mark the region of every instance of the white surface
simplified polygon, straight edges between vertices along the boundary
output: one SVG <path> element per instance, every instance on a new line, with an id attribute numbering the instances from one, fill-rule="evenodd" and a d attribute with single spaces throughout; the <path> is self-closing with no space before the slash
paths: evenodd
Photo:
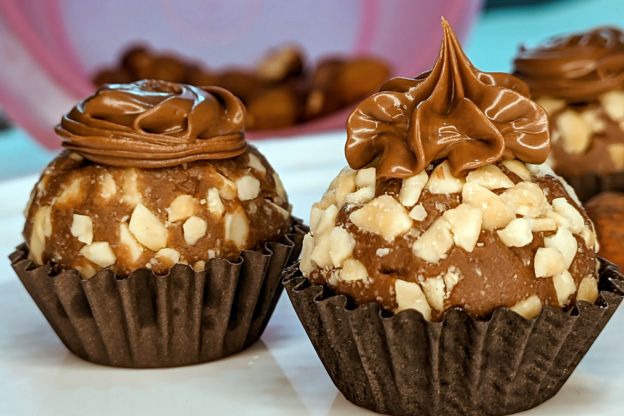
<path id="1" fill-rule="evenodd" d="M 0 182 L 0 377 L 0 415 L 148 415 L 152 416 L 177 414 L 184 415 L 349 415 L 372 414 L 349 403 L 335 388 L 323 368 L 298 321 L 285 294 L 282 298 L 262 340 L 243 353 L 221 361 L 184 368 L 161 370 L 131 370 L 108 368 L 87 363 L 69 353 L 60 343 L 10 268 L 6 257 L 19 242 L 23 220 L 21 214 L 35 176 Z M 559 394 L 541 406 L 522 414 L 531 415 L 621 415 L 624 408 L 624 360 L 621 353 L 623 340 L 624 312 L 619 311 Z M 320 137 L 260 142 L 258 146 L 281 174 L 297 215 L 307 218 L 308 209 L 343 165 L 343 136 L 334 134 Z"/>

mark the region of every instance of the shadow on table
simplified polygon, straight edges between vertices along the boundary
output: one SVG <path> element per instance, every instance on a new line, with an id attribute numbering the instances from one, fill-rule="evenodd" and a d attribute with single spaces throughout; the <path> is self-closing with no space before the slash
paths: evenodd
<path id="1" fill-rule="evenodd" d="M 25 398 L 13 397 L 16 401 L 8 404 L 19 409 L 45 408 L 48 414 L 58 414 L 69 406 L 75 410 L 88 410 L 87 414 L 173 414 L 180 411 L 184 414 L 223 414 L 230 409 L 235 414 L 247 414 L 239 409 L 256 410 L 248 414 L 294 415 L 307 415 L 308 411 L 287 377 L 273 357 L 263 341 L 259 341 L 241 353 L 215 362 L 179 368 L 134 370 L 108 367 L 89 363 L 75 356 L 64 348 L 18 280 L 0 283 L 0 372 L 13 380 L 13 388 L 24 395 L 33 390 L 39 392 L 35 397 L 29 397 L 30 403 L 22 403 Z M 86 407 L 88 403 L 97 404 L 97 409 Z"/>

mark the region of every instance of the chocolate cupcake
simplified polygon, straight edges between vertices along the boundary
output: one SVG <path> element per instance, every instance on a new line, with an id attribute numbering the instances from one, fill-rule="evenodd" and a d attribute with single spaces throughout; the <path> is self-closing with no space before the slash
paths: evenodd
<path id="1" fill-rule="evenodd" d="M 25 242 L 11 256 L 12 264 L 22 282 L 65 345 L 78 356 L 97 363 L 125 367 L 159 367 L 185 365 L 213 360 L 239 351 L 259 339 L 281 292 L 280 272 L 297 258 L 303 233 L 290 214 L 290 205 L 277 173 L 254 147 L 247 145 L 243 132 L 245 111 L 240 101 L 225 89 L 146 80 L 130 84 L 106 85 L 72 109 L 56 128 L 66 150 L 50 163 L 34 188 L 26 211 Z"/>
<path id="2" fill-rule="evenodd" d="M 614 27 L 600 27 L 588 32 L 553 38 L 543 45 L 529 49 L 522 47 L 514 62 L 516 75 L 527 83 L 534 98 L 549 114 L 552 144 L 552 152 L 549 161 L 555 171 L 562 176 L 575 188 L 580 199 L 584 201 L 603 190 L 624 190 L 624 33 Z"/>
<path id="3" fill-rule="evenodd" d="M 556 394 L 620 303 L 623 293 L 617 270 L 596 258 L 597 243 L 592 223 L 567 184 L 543 164 L 550 150 L 546 111 L 529 99 L 526 84 L 509 74 L 480 72 L 468 61 L 448 24 L 443 20 L 444 36 L 440 54 L 433 70 L 416 78 L 396 78 L 384 83 L 380 92 L 364 100 L 349 118 L 345 152 L 348 165 L 331 184 L 320 202 L 312 207 L 309 233 L 304 239 L 300 265 L 285 272 L 284 284 L 298 315 L 332 380 L 349 401 L 375 411 L 395 415 L 504 415 L 533 407 Z"/>

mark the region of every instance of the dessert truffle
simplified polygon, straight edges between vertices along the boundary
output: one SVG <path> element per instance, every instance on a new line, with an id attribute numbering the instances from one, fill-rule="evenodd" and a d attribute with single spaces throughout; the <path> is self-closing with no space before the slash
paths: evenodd
<path id="1" fill-rule="evenodd" d="M 239 99 L 221 87 L 197 87 L 163 81 L 144 80 L 130 84 L 108 84 L 75 106 L 55 128 L 66 149 L 48 166 L 31 193 L 23 235 L 25 242 L 10 258 L 18 276 L 65 345 L 78 356 L 101 364 L 129 367 L 164 367 L 186 365 L 218 359 L 246 348 L 260 337 L 281 293 L 281 271 L 297 260 L 304 232 L 295 219 L 279 177 L 262 154 L 244 139 L 245 110 Z"/>
<path id="2" fill-rule="evenodd" d="M 215 257 L 234 259 L 245 249 L 253 249 L 287 231 L 290 224 L 290 208 L 278 175 L 255 148 L 246 145 L 242 136 L 242 104 L 226 91 L 216 87 L 205 89 L 144 80 L 135 84 L 106 86 L 68 113 L 56 129 L 68 149 L 48 166 L 33 191 L 23 235 L 30 251 L 30 257 L 37 266 L 52 261 L 62 267 L 78 269 L 83 277 L 92 277 L 100 268 L 109 267 L 118 275 L 126 276 L 136 269 L 148 267 L 158 274 L 166 273 L 174 263 L 190 264 L 197 270 L 203 270 L 206 261 Z M 181 145 L 190 135 L 198 138 L 193 145 Z M 213 141 L 208 138 L 216 135 L 222 136 Z"/>
<path id="3" fill-rule="evenodd" d="M 571 188 L 544 164 L 549 152 L 548 120 L 544 109 L 530 100 L 527 85 L 510 74 L 480 72 L 468 61 L 448 24 L 443 20 L 444 35 L 440 54 L 432 70 L 415 78 L 394 78 L 382 85 L 381 91 L 362 101 L 348 119 L 345 152 L 348 165 L 333 181 L 319 203 L 313 206 L 310 218 L 311 232 L 305 236 L 299 268 L 286 269 L 283 280 L 292 304 L 331 379 L 349 401 L 377 412 L 392 415 L 505 415 L 529 409 L 552 397 L 562 386 L 618 306 L 623 296 L 621 277 L 614 267 L 596 258 L 597 244 L 593 226 Z"/>
<path id="4" fill-rule="evenodd" d="M 552 146 L 550 162 L 555 171 L 568 179 L 588 175 L 607 175 L 624 172 L 624 35 L 619 29 L 612 27 L 601 27 L 587 32 L 553 38 L 544 44 L 533 48 L 522 47 L 514 61 L 516 75 L 527 83 L 534 98 L 549 114 Z M 580 195 L 584 200 L 591 190 L 578 189 Z"/>
<path id="5" fill-rule="evenodd" d="M 597 296 L 597 247 L 593 227 L 573 192 L 547 167 L 538 165 L 546 160 L 549 149 L 548 119 L 543 109 L 529 99 L 526 85 L 512 75 L 482 72 L 473 67 L 447 29 L 441 55 L 433 70 L 415 79 L 396 78 L 384 83 L 380 92 L 364 100 L 349 118 L 345 151 L 349 166 L 338 175 L 321 200 L 312 209 L 309 234 L 305 237 L 300 269 L 306 277 L 352 298 L 358 304 L 376 301 L 391 313 L 410 308 L 419 310 L 427 319 L 440 320 L 446 310 L 457 306 L 477 317 L 486 317 L 499 307 L 510 307 L 529 319 L 537 315 L 544 304 L 565 307 L 578 300 L 594 302 Z"/>

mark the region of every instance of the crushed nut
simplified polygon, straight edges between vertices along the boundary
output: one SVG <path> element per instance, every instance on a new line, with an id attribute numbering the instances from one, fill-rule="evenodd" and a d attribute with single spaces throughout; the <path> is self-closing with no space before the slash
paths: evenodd
<path id="1" fill-rule="evenodd" d="M 569 271 L 563 269 L 563 271 L 553 276 L 553 283 L 557 297 L 559 305 L 563 307 L 569 303 L 569 299 L 571 295 L 575 293 L 576 287 L 574 280 Z"/>
<path id="2" fill-rule="evenodd" d="M 444 258 L 453 245 L 453 237 L 450 230 L 450 225 L 448 221 L 442 217 L 438 217 L 433 223 L 414 243 L 412 247 L 413 253 L 417 256 L 430 263 L 438 263 L 440 259 Z"/>
<path id="3" fill-rule="evenodd" d="M 301 271 L 304 276 L 308 277 L 314 269 L 314 265 L 311 259 L 311 256 L 314 249 L 314 237 L 309 233 L 304 236 L 302 246 L 301 255 L 301 259 L 299 267 Z"/>
<path id="4" fill-rule="evenodd" d="M 93 263 L 103 268 L 111 265 L 115 263 L 116 257 L 111 248 L 108 242 L 94 242 L 90 244 L 83 246 L 79 252 L 83 256 Z"/>
<path id="5" fill-rule="evenodd" d="M 466 178 L 466 182 L 474 182 L 488 189 L 492 190 L 504 188 L 510 188 L 515 185 L 512 180 L 499 168 L 495 165 L 489 164 L 469 172 Z"/>
<path id="6" fill-rule="evenodd" d="M 588 276 L 583 278 L 579 285 L 577 295 L 577 301 L 585 301 L 594 304 L 598 296 L 598 284 L 597 279 L 592 276 Z"/>
<path id="7" fill-rule="evenodd" d="M 376 184 L 376 169 L 373 167 L 367 168 L 358 170 L 356 174 L 355 181 L 356 186 L 360 188 L 372 187 L 374 191 Z"/>
<path id="8" fill-rule="evenodd" d="M 120 243 L 127 248 L 130 259 L 133 263 L 139 260 L 143 252 L 143 248 L 136 240 L 132 235 L 129 230 L 127 223 L 121 223 L 120 226 L 119 237 L 120 235 Z"/>
<path id="9" fill-rule="evenodd" d="M 133 211 L 130 219 L 129 230 L 139 242 L 153 251 L 157 251 L 166 246 L 168 235 L 167 229 L 151 211 L 142 204 L 138 204 Z"/>
<path id="10" fill-rule="evenodd" d="M 311 261 L 319 267 L 324 268 L 331 268 L 333 263 L 329 254 L 330 247 L 331 243 L 330 235 L 328 233 L 314 239 L 314 245 L 310 257 Z"/>
<path id="11" fill-rule="evenodd" d="M 29 248 L 30 255 L 36 264 L 43 264 L 42 256 L 45 249 L 45 239 L 51 236 L 52 232 L 51 219 L 51 206 L 41 206 L 36 212 L 33 217 L 33 220 Z"/>
<path id="12" fill-rule="evenodd" d="M 483 213 L 479 208 L 475 208 L 467 204 L 463 203 L 453 209 L 447 210 L 443 215 L 444 219 L 448 221 L 455 245 L 462 248 L 468 252 L 472 252 L 478 240 L 481 230 L 481 226 L 483 218 Z"/>
<path id="13" fill-rule="evenodd" d="M 560 227 L 557 231 L 555 235 L 543 238 L 545 247 L 553 248 L 559 251 L 563 258 L 563 265 L 564 269 L 569 269 L 577 252 L 578 246 L 577 240 L 567 228 Z"/>
<path id="14" fill-rule="evenodd" d="M 225 238 L 227 241 L 231 241 L 239 248 L 243 248 L 247 241 L 249 230 L 248 221 L 244 211 L 242 209 L 238 209 L 233 212 L 225 215 L 224 225 L 225 229 Z"/>
<path id="15" fill-rule="evenodd" d="M 207 228 L 207 222 L 203 219 L 196 216 L 192 216 L 186 220 L 183 225 L 183 232 L 184 238 L 187 244 L 191 245 L 195 245 L 199 239 L 203 238 L 206 234 Z"/>
<path id="16" fill-rule="evenodd" d="M 260 181 L 252 175 L 246 175 L 237 179 L 235 182 L 237 189 L 237 195 L 240 201 L 245 201 L 250 200 L 255 198 L 259 195 L 260 191 Z"/>
<path id="17" fill-rule="evenodd" d="M 509 223 L 504 229 L 496 231 L 502 242 L 508 247 L 524 247 L 533 241 L 533 237 L 530 220 L 523 218 L 516 218 Z"/>
<path id="18" fill-rule="evenodd" d="M 163 248 L 155 254 L 154 258 L 160 262 L 164 267 L 169 268 L 179 262 L 180 258 L 180 253 L 172 248 Z"/>
<path id="19" fill-rule="evenodd" d="M 564 260 L 562 255 L 557 249 L 545 247 L 539 247 L 536 252 L 534 262 L 534 266 L 535 276 L 539 278 L 542 277 L 551 277 L 565 270 L 563 266 Z"/>
<path id="20" fill-rule="evenodd" d="M 412 220 L 409 216 L 405 208 L 391 196 L 387 195 L 381 195 L 357 210 L 352 212 L 349 217 L 350 221 L 363 230 L 380 235 L 388 242 L 393 241 L 396 236 L 406 233 L 411 228 Z"/>
<path id="21" fill-rule="evenodd" d="M 422 289 L 424 292 L 429 305 L 438 311 L 442 311 L 444 308 L 445 286 L 444 282 L 442 277 L 438 276 L 439 277 L 429 278 L 424 280 L 421 284 Z"/>
<path id="22" fill-rule="evenodd" d="M 561 136 L 564 150 L 568 153 L 575 154 L 583 153 L 589 145 L 592 132 L 591 128 L 585 122 L 581 116 L 576 112 L 572 110 L 566 110 L 558 116 L 556 123 Z"/>
<path id="23" fill-rule="evenodd" d="M 355 191 L 356 186 L 355 183 L 356 172 L 351 169 L 347 167 L 342 169 L 338 176 L 332 181 L 329 188 L 334 191 L 334 195 L 336 202 L 338 206 L 342 206 L 345 202 L 346 195 L 350 194 Z"/>
<path id="24" fill-rule="evenodd" d="M 113 196 L 117 191 L 117 187 L 113 177 L 110 173 L 105 171 L 99 178 L 101 188 L 100 190 L 100 194 L 103 198 L 107 199 Z"/>
<path id="25" fill-rule="evenodd" d="M 330 205 L 329 207 L 322 211 L 316 227 L 311 228 L 314 235 L 321 235 L 331 230 L 335 226 L 335 222 L 338 211 L 338 208 L 334 205 Z"/>
<path id="26" fill-rule="evenodd" d="M 461 192 L 464 182 L 465 181 L 452 175 L 448 161 L 444 161 L 434 168 L 426 185 L 426 189 L 433 194 L 448 194 Z"/>
<path id="27" fill-rule="evenodd" d="M 491 230 L 504 227 L 516 217 L 510 208 L 502 199 L 502 198 L 484 187 L 475 183 L 466 183 L 462 192 L 462 197 L 464 202 L 476 208 L 481 209 L 483 216 L 482 225 L 484 229 Z"/>
<path id="28" fill-rule="evenodd" d="M 600 96 L 599 99 L 605 111 L 610 118 L 615 121 L 620 121 L 624 120 L 624 92 L 616 90 L 612 90 Z"/>
<path id="29" fill-rule="evenodd" d="M 424 170 L 416 175 L 403 179 L 399 195 L 399 200 L 404 206 L 409 207 L 414 206 L 418 201 L 420 197 L 422 191 L 427 183 L 428 179 L 427 173 Z"/>
<path id="30" fill-rule="evenodd" d="M 265 175 L 266 173 L 266 168 L 261 161 L 257 156 L 251 153 L 248 153 L 248 166 L 260 173 L 260 174 Z"/>
<path id="31" fill-rule="evenodd" d="M 193 215 L 196 210 L 198 205 L 198 201 L 190 195 L 179 195 L 172 201 L 168 209 L 168 221 L 173 222 L 186 219 Z"/>
<path id="32" fill-rule="evenodd" d="M 530 172 L 524 163 L 516 159 L 512 159 L 510 160 L 506 160 L 502 162 L 503 166 L 511 172 L 515 174 L 519 177 L 524 181 L 531 181 L 531 174 Z"/>
<path id="33" fill-rule="evenodd" d="M 423 221 L 427 216 L 428 215 L 426 210 L 425 209 L 422 204 L 418 204 L 413 207 L 410 211 L 408 215 L 409 215 L 409 217 L 417 221 Z"/>
<path id="34" fill-rule="evenodd" d="M 540 298 L 536 295 L 533 295 L 528 298 L 524 300 L 518 302 L 513 306 L 510 309 L 526 319 L 532 319 L 541 313 L 542 305 Z"/>
<path id="35" fill-rule="evenodd" d="M 408 309 L 414 309 L 420 312 L 427 321 L 431 320 L 431 308 L 421 288 L 418 284 L 397 279 L 395 283 L 395 289 L 397 306 L 396 313 Z"/>
<path id="36" fill-rule="evenodd" d="M 585 223 L 584 219 L 577 209 L 568 202 L 566 198 L 560 197 L 562 198 L 556 198 L 552 200 L 552 205 L 555 212 L 566 218 L 570 225 L 569 228 L 574 233 L 581 233 L 585 227 Z"/>
<path id="37" fill-rule="evenodd" d="M 346 282 L 363 281 L 368 281 L 368 273 L 365 267 L 362 263 L 354 259 L 350 258 L 345 260 L 342 268 L 340 271 L 339 276 L 341 280 Z"/>
<path id="38" fill-rule="evenodd" d="M 93 226 L 92 221 L 90 217 L 85 215 L 73 214 L 72 219 L 72 224 L 70 230 L 71 234 L 75 237 L 81 242 L 87 244 L 91 244 L 93 240 Z"/>
<path id="39" fill-rule="evenodd" d="M 222 216 L 225 211 L 225 208 L 221 200 L 218 188 L 211 188 L 208 189 L 206 201 L 207 203 L 207 208 L 210 213 L 218 217 Z"/>
<path id="40" fill-rule="evenodd" d="M 557 228 L 557 223 L 551 218 L 530 218 L 531 230 L 534 232 L 555 231 Z"/>
<path id="41" fill-rule="evenodd" d="M 356 191 L 349 194 L 345 195 L 344 202 L 348 204 L 363 204 L 368 202 L 374 198 L 375 194 L 375 187 L 368 186 L 359 189 Z"/>
<path id="42" fill-rule="evenodd" d="M 541 188 L 536 183 L 528 182 L 520 182 L 504 192 L 499 196 L 505 204 L 510 207 L 513 213 L 527 217 L 536 218 L 546 213 L 549 207 L 548 202 Z"/>
<path id="43" fill-rule="evenodd" d="M 341 267 L 344 261 L 351 256 L 356 243 L 352 235 L 348 231 L 341 227 L 334 227 L 331 231 L 329 237 L 330 238 L 329 253 L 332 263 L 334 267 Z"/>

